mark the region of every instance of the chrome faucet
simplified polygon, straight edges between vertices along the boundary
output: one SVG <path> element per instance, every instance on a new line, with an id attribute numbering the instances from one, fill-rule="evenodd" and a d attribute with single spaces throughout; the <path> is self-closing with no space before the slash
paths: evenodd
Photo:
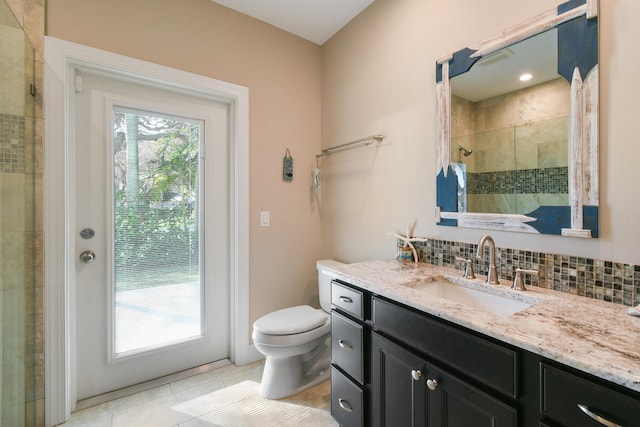
<path id="1" fill-rule="evenodd" d="M 495 262 L 495 244 L 491 236 L 487 235 L 483 235 L 480 240 L 478 246 L 476 257 L 478 259 L 483 259 L 484 247 L 487 242 L 489 243 L 489 270 L 487 276 L 487 283 L 492 284 L 499 284 L 499 280 L 498 280 Z"/>

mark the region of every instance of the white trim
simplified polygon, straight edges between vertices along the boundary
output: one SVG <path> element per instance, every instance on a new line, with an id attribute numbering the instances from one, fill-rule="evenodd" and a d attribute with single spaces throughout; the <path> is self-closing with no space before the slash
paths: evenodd
<path id="1" fill-rule="evenodd" d="M 450 160 L 451 121 L 451 96 L 449 72 L 449 62 L 442 62 L 442 81 L 436 84 L 437 107 L 437 122 L 436 153 L 437 161 L 436 176 L 442 170 L 445 177 L 447 176 Z"/>
<path id="2" fill-rule="evenodd" d="M 436 212 L 437 224 L 443 219 L 456 219 L 458 227 L 474 228 L 478 228 L 505 231 L 515 231 L 536 234 L 540 234 L 538 230 L 526 223 L 531 222 L 536 222 L 536 218 L 518 214 L 511 214 L 507 215 L 503 214 L 481 213 L 457 212 L 446 212 L 437 207 Z"/>
<path id="3" fill-rule="evenodd" d="M 476 51 L 470 57 L 474 58 L 487 55 L 514 44 L 518 42 L 556 27 L 565 22 L 585 14 L 587 9 L 585 4 L 567 11 L 559 15 L 557 13 L 557 8 L 551 9 L 516 26 L 509 28 L 493 37 L 481 42 Z"/>
<path id="4" fill-rule="evenodd" d="M 234 259 L 231 271 L 231 360 L 238 364 L 245 364 L 262 357 L 249 342 L 249 223 L 248 215 L 249 201 L 249 97 L 248 88 L 190 73 L 52 38 L 45 36 L 44 104 L 45 113 L 45 265 L 45 425 L 52 426 L 67 420 L 75 401 L 73 394 L 74 363 L 73 358 L 74 338 L 73 299 L 75 286 L 73 274 L 74 256 L 71 242 L 73 238 L 71 227 L 73 194 L 69 185 L 73 178 L 69 176 L 67 167 L 73 154 L 68 148 L 69 133 L 73 126 L 69 122 L 70 100 L 68 87 L 73 88 L 73 79 L 69 75 L 74 66 L 81 65 L 137 78 L 153 83 L 216 97 L 230 103 L 232 114 L 234 189 L 231 197 L 235 215 L 232 230 Z"/>
<path id="5" fill-rule="evenodd" d="M 599 0 L 587 0 L 587 6 L 586 4 L 587 9 L 586 14 L 587 19 L 591 19 L 597 17 L 599 13 Z"/>
<path id="6" fill-rule="evenodd" d="M 584 108 L 583 81 L 578 67 L 575 67 L 572 77 L 571 86 L 571 100 L 569 138 L 569 204 L 571 208 L 571 229 L 576 230 L 583 230 L 583 196 L 582 192 L 583 186 L 583 126 Z"/>
<path id="7" fill-rule="evenodd" d="M 583 199 L 585 205 L 599 206 L 599 144 L 598 140 L 599 118 L 599 65 L 595 65 L 584 80 L 583 86 L 585 118 L 583 124 L 584 128 L 583 133 L 583 161 L 585 165 L 584 176 Z"/>

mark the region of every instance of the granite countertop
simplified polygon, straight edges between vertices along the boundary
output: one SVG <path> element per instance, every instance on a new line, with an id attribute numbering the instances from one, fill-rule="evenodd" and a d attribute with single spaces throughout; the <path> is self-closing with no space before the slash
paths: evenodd
<path id="1" fill-rule="evenodd" d="M 527 291 L 514 291 L 509 288 L 511 284 L 503 279 L 499 285 L 486 285 L 486 277 L 480 276 L 476 279 L 462 279 L 462 271 L 420 263 L 405 263 L 395 260 L 381 260 L 335 266 L 328 269 L 330 275 L 364 289 L 422 311 L 548 358 L 640 392 L 640 317 L 627 315 L 628 307 L 528 285 Z M 489 313 L 485 311 L 426 294 L 418 289 L 422 285 L 438 275 L 453 281 L 464 282 L 473 287 L 490 288 L 492 293 L 501 294 L 526 302 L 539 301 L 528 308 L 506 317 Z"/>

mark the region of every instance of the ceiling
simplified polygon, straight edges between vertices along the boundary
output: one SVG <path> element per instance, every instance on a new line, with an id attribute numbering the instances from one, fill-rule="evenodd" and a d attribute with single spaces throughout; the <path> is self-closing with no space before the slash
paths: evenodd
<path id="1" fill-rule="evenodd" d="M 217 3 L 267 23 L 319 45 L 323 44 L 375 0 L 211 0 Z"/>
<path id="2" fill-rule="evenodd" d="M 451 79 L 451 90 L 453 94 L 473 102 L 476 102 L 559 78 L 557 62 L 557 29 L 551 29 L 491 54 L 484 56 L 474 64 L 470 71 L 456 76 Z M 518 77 L 525 72 L 532 74 L 533 78 L 525 83 L 521 82 Z"/>

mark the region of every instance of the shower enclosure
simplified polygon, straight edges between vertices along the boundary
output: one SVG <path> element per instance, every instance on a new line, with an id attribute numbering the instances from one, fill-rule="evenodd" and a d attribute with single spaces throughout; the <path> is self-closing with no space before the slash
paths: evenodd
<path id="1" fill-rule="evenodd" d="M 43 396 L 37 396 L 38 384 L 42 382 L 42 356 L 42 351 L 36 348 L 42 346 L 42 330 L 41 318 L 42 306 L 41 289 L 36 286 L 42 267 L 42 257 L 39 253 L 42 232 L 36 224 L 36 190 L 35 139 L 36 103 L 34 78 L 35 74 L 35 51 L 21 24 L 5 1 L 0 1 L 0 224 L 0 426 L 30 426 L 43 424 L 42 418 L 37 416 L 39 402 L 43 402 Z"/>

